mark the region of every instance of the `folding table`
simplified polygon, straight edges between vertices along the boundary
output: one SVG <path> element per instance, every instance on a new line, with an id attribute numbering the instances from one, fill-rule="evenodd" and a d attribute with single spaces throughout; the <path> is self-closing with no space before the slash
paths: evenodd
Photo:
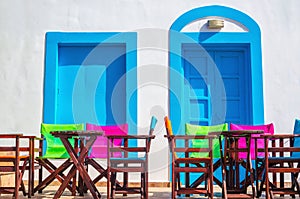
<path id="1" fill-rule="evenodd" d="M 89 189 L 94 199 L 101 198 L 101 195 L 92 181 L 84 165 L 84 161 L 87 155 L 89 150 L 95 141 L 97 136 L 101 136 L 104 132 L 96 131 L 55 131 L 50 133 L 56 137 L 60 138 L 66 149 L 69 154 L 73 164 L 68 174 L 56 193 L 53 199 L 56 199 L 60 197 L 72 178 L 76 175 L 76 171 L 78 171 L 80 176 L 84 182 L 86 187 Z M 78 146 L 73 147 L 69 141 L 70 138 L 75 138 L 79 139 L 80 144 L 79 149 L 79 153 L 77 153 L 76 147 Z"/>

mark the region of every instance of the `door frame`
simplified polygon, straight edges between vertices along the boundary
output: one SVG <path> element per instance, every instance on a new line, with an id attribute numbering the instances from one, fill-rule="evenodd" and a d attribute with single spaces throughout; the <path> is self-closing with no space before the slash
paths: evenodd
<path id="1" fill-rule="evenodd" d="M 137 132 L 137 61 L 137 32 L 65 32 L 47 32 L 45 39 L 45 65 L 44 74 L 43 115 L 43 123 L 57 123 L 57 106 L 58 74 L 58 53 L 59 45 L 70 45 L 74 44 L 78 45 L 83 44 L 125 44 L 126 46 L 126 123 L 128 123 L 130 133 L 131 132 Z"/>
<path id="2" fill-rule="evenodd" d="M 250 17 L 242 12 L 228 7 L 220 6 L 207 6 L 205 7 L 196 8 L 185 13 L 175 20 L 175 21 L 170 28 L 169 35 L 169 85 L 169 114 L 173 124 L 173 130 L 175 134 L 184 134 L 184 124 L 186 123 L 184 115 L 184 111 L 180 108 L 184 98 L 183 95 L 183 83 L 184 79 L 181 48 L 183 43 L 213 44 L 236 43 L 249 45 L 250 51 L 251 80 L 252 100 L 252 104 L 251 108 L 253 113 L 251 119 L 254 124 L 260 124 L 264 123 L 264 112 L 262 68 L 261 45 L 261 34 L 260 29 L 256 22 Z M 211 16 L 224 18 L 232 20 L 240 24 L 249 31 L 243 32 L 196 32 L 190 33 L 181 31 L 185 26 L 194 21 L 204 18 L 210 17 Z"/>

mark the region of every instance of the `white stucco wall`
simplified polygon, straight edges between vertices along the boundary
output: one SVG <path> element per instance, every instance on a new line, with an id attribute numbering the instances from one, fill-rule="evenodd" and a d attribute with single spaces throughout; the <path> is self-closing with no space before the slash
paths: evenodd
<path id="1" fill-rule="evenodd" d="M 21 131 L 30 134 L 39 135 L 39 129 L 42 118 L 43 96 L 44 46 L 45 33 L 49 31 L 108 32 L 115 31 L 119 32 L 128 31 L 138 31 L 138 65 L 139 69 L 138 80 L 138 124 L 141 129 L 145 129 L 149 124 L 149 117 L 153 114 L 160 118 L 157 130 L 157 139 L 153 142 L 150 169 L 150 181 L 168 181 L 168 153 L 167 143 L 163 137 L 164 131 L 162 117 L 168 113 L 168 51 L 167 31 L 175 20 L 184 13 L 194 8 L 209 5 L 221 5 L 231 7 L 245 13 L 254 19 L 261 28 L 262 38 L 262 46 L 265 114 L 265 122 L 274 122 L 276 132 L 292 132 L 294 118 L 300 117 L 300 74 L 299 49 L 300 41 L 299 37 L 300 29 L 298 22 L 300 18 L 300 0 L 254 0 L 248 1 L 232 0 L 228 1 L 222 0 L 192 0 L 188 1 L 180 0 L 91 0 L 87 1 L 71 0 L 51 0 L 47 1 L 35 0 L 0 0 L 0 94 L 1 98 L 0 109 L 0 132 L 7 131 Z"/>

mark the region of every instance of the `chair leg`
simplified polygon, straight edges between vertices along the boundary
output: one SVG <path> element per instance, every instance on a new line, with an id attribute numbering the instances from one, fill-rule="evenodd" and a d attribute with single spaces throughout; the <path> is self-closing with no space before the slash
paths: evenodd
<path id="1" fill-rule="evenodd" d="M 115 172 L 114 171 L 111 175 L 111 197 L 112 199 L 115 198 L 116 184 L 116 179 L 117 173 Z"/>
<path id="2" fill-rule="evenodd" d="M 14 195 L 15 199 L 18 199 L 19 198 L 19 194 L 18 194 L 20 186 L 20 174 L 19 169 L 20 168 L 16 169 L 15 176 L 15 182 Z"/>
<path id="3" fill-rule="evenodd" d="M 148 185 L 148 173 L 147 170 L 144 174 L 144 198 L 147 199 L 148 199 L 148 188 L 149 190 Z"/>
<path id="4" fill-rule="evenodd" d="M 143 173 L 141 173 L 141 189 L 140 187 L 141 194 L 141 198 L 145 198 L 145 174 Z"/>
<path id="5" fill-rule="evenodd" d="M 38 184 L 41 184 L 43 179 L 43 167 L 41 166 L 40 165 L 39 172 Z M 38 192 L 39 193 L 41 194 L 42 193 L 42 189 L 39 189 Z M 35 191 L 36 190 L 33 190 L 33 194 Z"/>
<path id="6" fill-rule="evenodd" d="M 107 198 L 109 199 L 110 197 L 110 186 L 111 180 L 110 169 L 108 166 L 107 171 Z"/>
<path id="7" fill-rule="evenodd" d="M 26 194 L 25 186 L 23 180 L 21 180 L 20 190 L 22 191 L 24 197 L 25 195 L 26 197 L 27 192 Z M 28 192 L 28 198 L 31 198 L 30 194 Z"/>
<path id="8" fill-rule="evenodd" d="M 172 175 L 172 194 L 171 192 L 172 196 L 172 199 L 175 199 L 175 195 L 177 180 L 179 179 L 176 179 L 177 173 L 173 172 L 175 171 L 173 170 Z M 173 169 L 175 168 L 171 168 Z"/>

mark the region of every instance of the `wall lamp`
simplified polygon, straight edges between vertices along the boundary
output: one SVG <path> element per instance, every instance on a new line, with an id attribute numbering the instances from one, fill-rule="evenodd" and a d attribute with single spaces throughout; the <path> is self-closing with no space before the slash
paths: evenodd
<path id="1" fill-rule="evenodd" d="M 208 28 L 211 29 L 220 29 L 224 27 L 224 21 L 219 19 L 216 19 L 212 20 L 208 20 Z"/>

